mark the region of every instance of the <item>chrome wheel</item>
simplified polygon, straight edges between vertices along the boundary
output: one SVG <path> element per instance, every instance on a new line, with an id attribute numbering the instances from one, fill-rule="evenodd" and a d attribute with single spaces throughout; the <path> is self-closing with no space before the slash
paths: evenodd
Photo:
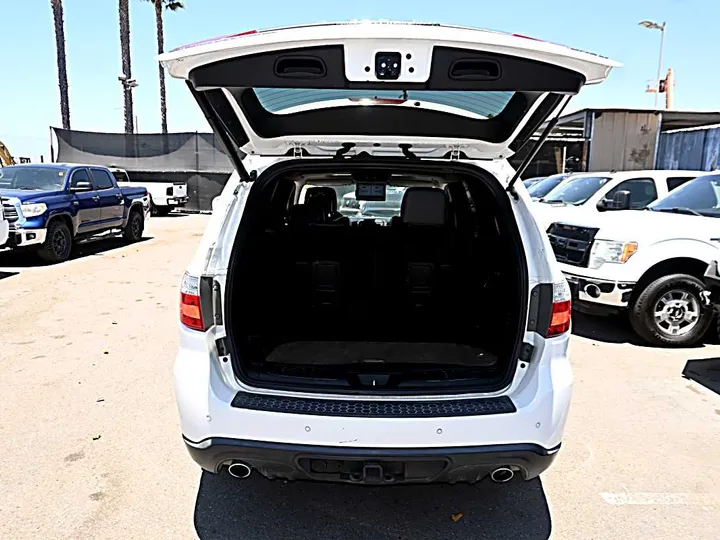
<path id="1" fill-rule="evenodd" d="M 693 330 L 700 320 L 701 309 L 699 300 L 692 294 L 686 290 L 678 289 L 673 289 L 664 294 L 656 303 L 653 310 L 654 316 L 654 321 L 659 331 L 671 336 L 678 336 L 686 334 Z"/>

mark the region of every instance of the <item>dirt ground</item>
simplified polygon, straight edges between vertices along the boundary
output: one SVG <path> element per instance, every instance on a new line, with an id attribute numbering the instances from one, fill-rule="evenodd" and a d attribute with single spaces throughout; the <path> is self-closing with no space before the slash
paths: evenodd
<path id="1" fill-rule="evenodd" d="M 254 475 L 246 481 L 200 473 L 181 443 L 170 372 L 176 351 L 178 283 L 206 222 L 205 216 L 172 216 L 150 220 L 145 241 L 129 247 L 114 239 L 86 245 L 72 261 L 55 266 L 38 266 L 33 259 L 0 253 L 0 539 L 136 539 L 325 538 L 440 539 L 489 538 L 528 539 L 717 539 L 720 526 L 720 387 L 720 347 L 715 344 L 681 351 L 640 347 L 618 322 L 576 317 L 572 355 L 576 380 L 574 400 L 563 449 L 553 467 L 539 480 L 496 485 L 486 481 L 474 486 L 435 486 L 380 488 L 267 481 Z"/>

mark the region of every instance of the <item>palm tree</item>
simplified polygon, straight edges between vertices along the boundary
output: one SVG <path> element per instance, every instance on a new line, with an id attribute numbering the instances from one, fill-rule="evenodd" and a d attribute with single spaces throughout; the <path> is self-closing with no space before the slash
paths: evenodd
<path id="1" fill-rule="evenodd" d="M 163 10 L 177 11 L 184 8 L 183 2 L 176 0 L 145 0 L 153 3 L 155 10 L 158 54 L 164 53 L 164 33 Z M 165 74 L 162 65 L 159 65 L 160 100 L 161 122 L 162 133 L 166 135 L 168 131 L 167 114 L 167 106 L 166 93 Z"/>
<path id="2" fill-rule="evenodd" d="M 125 133 L 134 133 L 134 121 L 132 93 L 132 87 L 129 83 L 132 79 L 131 67 L 130 44 L 129 2 L 129 0 L 119 0 L 119 18 L 122 70 L 123 77 L 121 80 L 123 88 L 125 127 Z"/>
<path id="3" fill-rule="evenodd" d="M 56 43 L 56 50 L 58 74 L 58 81 L 60 96 L 60 105 L 63 129 L 69 130 L 70 128 L 69 88 L 67 74 L 67 63 L 65 46 L 64 23 L 64 15 L 62 0 L 51 0 L 51 4 L 53 12 Z"/>

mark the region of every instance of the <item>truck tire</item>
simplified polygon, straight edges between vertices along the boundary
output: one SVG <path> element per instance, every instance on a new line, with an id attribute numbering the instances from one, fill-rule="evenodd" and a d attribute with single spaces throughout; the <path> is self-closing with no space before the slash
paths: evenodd
<path id="1" fill-rule="evenodd" d="M 128 221 L 123 233 L 123 237 L 127 242 L 132 243 L 139 242 L 142 238 L 144 227 L 144 217 L 142 212 L 137 209 L 132 209 L 128 217 Z"/>
<path id="2" fill-rule="evenodd" d="M 645 287 L 630 306 L 630 322 L 635 332 L 649 344 L 663 346 L 690 346 L 696 344 L 706 333 L 713 319 L 712 309 L 704 304 L 702 294 L 705 288 L 700 280 L 690 275 L 681 274 L 660 277 Z"/>
<path id="3" fill-rule="evenodd" d="M 70 256 L 73 245 L 73 236 L 67 224 L 63 221 L 59 219 L 53 219 L 48 226 L 45 242 L 40 247 L 37 252 L 38 256 L 44 261 L 52 264 L 66 261 Z"/>

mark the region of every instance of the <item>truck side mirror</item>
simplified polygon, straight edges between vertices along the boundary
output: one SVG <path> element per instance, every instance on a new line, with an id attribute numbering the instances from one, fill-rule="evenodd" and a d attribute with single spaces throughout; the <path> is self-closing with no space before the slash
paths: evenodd
<path id="1" fill-rule="evenodd" d="M 70 191 L 74 193 L 77 192 L 85 192 L 92 191 L 92 184 L 88 181 L 78 181 L 70 186 Z"/>
<path id="2" fill-rule="evenodd" d="M 631 208 L 630 201 L 630 191 L 624 190 L 620 190 L 614 194 L 612 208 L 615 210 L 627 210 Z"/>

